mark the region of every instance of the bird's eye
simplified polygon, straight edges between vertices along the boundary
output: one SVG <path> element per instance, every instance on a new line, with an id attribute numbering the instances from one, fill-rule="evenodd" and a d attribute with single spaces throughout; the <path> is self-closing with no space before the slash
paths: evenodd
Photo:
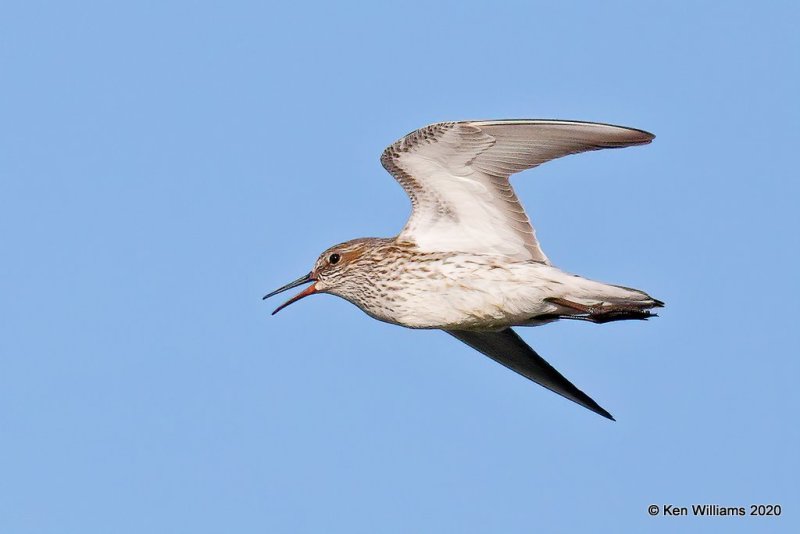
<path id="1" fill-rule="evenodd" d="M 338 263 L 340 259 L 340 255 L 338 253 L 334 253 L 329 256 L 329 261 L 331 264 L 335 264 Z"/>

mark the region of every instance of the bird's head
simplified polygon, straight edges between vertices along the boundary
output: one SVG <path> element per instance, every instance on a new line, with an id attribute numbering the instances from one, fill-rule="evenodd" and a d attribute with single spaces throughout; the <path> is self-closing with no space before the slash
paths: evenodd
<path id="1" fill-rule="evenodd" d="M 312 284 L 271 312 L 273 315 L 289 305 L 307 296 L 317 293 L 330 293 L 348 299 L 348 294 L 358 282 L 368 275 L 368 267 L 363 260 L 366 253 L 373 249 L 377 240 L 368 238 L 353 240 L 330 247 L 321 254 L 309 273 L 291 282 L 264 296 L 265 299 L 290 289 L 308 283 Z"/>

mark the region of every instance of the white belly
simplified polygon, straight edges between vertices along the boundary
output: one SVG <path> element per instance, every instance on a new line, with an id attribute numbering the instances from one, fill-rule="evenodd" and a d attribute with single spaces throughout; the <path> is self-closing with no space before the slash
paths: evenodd
<path id="1" fill-rule="evenodd" d="M 532 317 L 555 312 L 557 307 L 543 300 L 548 297 L 563 296 L 564 283 L 576 278 L 553 267 L 535 263 L 518 263 L 501 266 L 470 263 L 455 265 L 444 262 L 431 274 L 429 270 L 424 276 L 413 277 L 413 283 L 400 284 L 388 283 L 384 289 L 388 292 L 388 299 L 366 303 L 357 303 L 363 310 L 377 319 L 413 328 L 470 329 L 494 329 L 529 323 Z"/>

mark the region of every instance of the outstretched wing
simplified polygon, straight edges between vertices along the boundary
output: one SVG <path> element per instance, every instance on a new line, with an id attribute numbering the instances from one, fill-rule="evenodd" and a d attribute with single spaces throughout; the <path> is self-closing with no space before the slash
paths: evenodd
<path id="1" fill-rule="evenodd" d="M 459 331 L 446 331 L 451 335 L 501 364 L 552 391 L 608 419 L 614 420 L 613 416 L 582 391 L 575 386 L 525 343 L 511 328 L 497 332 Z"/>
<path id="2" fill-rule="evenodd" d="M 534 120 L 510 120 L 506 121 L 475 121 L 438 123 L 416 130 L 386 148 L 380 162 L 399 182 L 411 199 L 413 212 L 397 239 L 409 242 L 426 251 L 454 251 L 504 255 L 516 259 L 549 263 L 537 240 L 529 219 L 509 183 L 510 175 L 565 155 L 604 148 L 616 148 L 649 143 L 655 136 L 644 131 L 606 124 L 566 121 Z"/>

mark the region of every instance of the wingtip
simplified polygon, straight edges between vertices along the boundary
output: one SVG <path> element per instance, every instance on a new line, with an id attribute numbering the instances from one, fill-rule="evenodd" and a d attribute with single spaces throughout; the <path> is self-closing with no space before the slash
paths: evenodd
<path id="1" fill-rule="evenodd" d="M 595 402 L 593 406 L 585 406 L 595 413 L 603 417 L 612 421 L 616 422 L 616 420 L 612 414 L 611 414 L 600 406 L 597 404 Z"/>
<path id="2" fill-rule="evenodd" d="M 618 140 L 614 141 L 611 141 L 609 148 L 619 148 L 631 146 L 639 146 L 649 144 L 655 139 L 655 135 L 647 131 L 641 129 L 635 128 L 608 124 L 607 126 L 615 128 L 618 135 Z"/>
<path id="3" fill-rule="evenodd" d="M 656 135 L 650 132 L 644 130 L 636 129 L 637 131 L 641 133 L 644 138 L 646 139 L 645 143 L 649 143 L 653 141 L 656 137 Z"/>
<path id="4" fill-rule="evenodd" d="M 634 128 L 627 128 L 627 131 L 633 133 L 634 137 L 628 141 L 627 141 L 621 146 L 638 146 L 650 144 L 654 140 L 656 136 L 649 132 L 642 130 Z"/>

